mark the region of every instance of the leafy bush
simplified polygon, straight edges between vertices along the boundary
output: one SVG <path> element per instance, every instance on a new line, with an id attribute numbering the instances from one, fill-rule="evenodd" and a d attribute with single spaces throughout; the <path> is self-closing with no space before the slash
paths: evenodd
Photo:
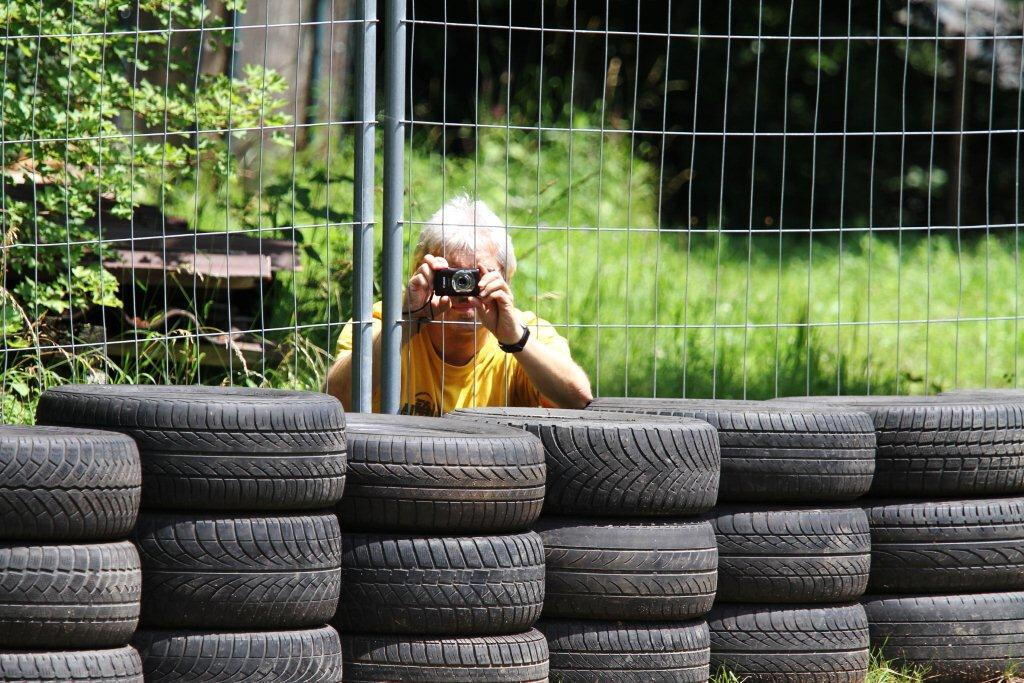
<path id="1" fill-rule="evenodd" d="M 26 333 L 42 324 L 51 334 L 62 316 L 83 312 L 91 306 L 119 306 L 116 280 L 100 266 L 104 250 L 93 226 L 99 213 L 127 219 L 143 199 L 156 198 L 174 186 L 189 181 L 203 165 L 213 164 L 218 175 L 229 175 L 231 167 L 222 135 L 196 132 L 286 123 L 286 116 L 275 111 L 283 102 L 266 95 L 284 90 L 283 78 L 254 66 L 247 67 L 242 78 L 233 79 L 221 74 L 202 74 L 175 82 L 175 75 L 188 69 L 187 59 L 168 58 L 170 31 L 134 30 L 142 21 L 160 21 L 165 29 L 216 28 L 223 24 L 203 6 L 186 0 L 144 0 L 137 5 L 107 0 L 89 3 L 39 3 L 32 0 L 12 0 L 0 8 L 0 22 L 7 34 L 2 41 L 2 93 L 3 261 L 4 336 L 8 347 L 32 343 Z M 224 41 L 230 32 L 212 32 L 212 41 Z"/>
<path id="2" fill-rule="evenodd" d="M 283 102 L 274 96 L 286 88 L 282 77 L 250 65 L 239 78 L 201 72 L 196 56 L 230 47 L 231 31 L 201 3 L 190 0 L 97 1 L 72 3 L 41 3 L 34 0 L 9 0 L 0 7 L 0 88 L 0 179 L 0 334 L 4 348 L 46 348 L 74 342 L 81 333 L 80 319 L 90 307 L 121 307 L 116 279 L 101 265 L 110 248 L 98 240 L 102 218 L 128 219 L 140 202 L 161 200 L 170 189 L 191 183 L 203 170 L 227 178 L 234 172 L 222 130 L 285 124 L 289 118 L 277 111 Z M 228 0 L 227 11 L 243 11 L 242 2 Z M 40 368 L 48 362 L 42 350 L 36 360 Z M 53 362 L 62 361 L 55 350 Z"/>

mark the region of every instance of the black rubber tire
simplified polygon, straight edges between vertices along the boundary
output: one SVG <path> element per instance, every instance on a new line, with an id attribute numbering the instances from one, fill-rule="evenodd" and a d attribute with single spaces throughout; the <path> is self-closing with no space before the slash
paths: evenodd
<path id="1" fill-rule="evenodd" d="M 344 529 L 455 533 L 496 533 L 526 529 L 538 518 L 544 501 L 545 483 L 544 449 L 538 438 L 521 430 L 436 418 L 351 413 L 348 417 L 349 470 L 345 493 L 338 508 Z"/>
<path id="2" fill-rule="evenodd" d="M 48 683 L 143 683 L 142 666 L 138 652 L 132 647 L 122 647 L 113 649 L 49 652 L 29 651 L 0 651 L 0 681 L 15 683 L 43 682 Z"/>
<path id="3" fill-rule="evenodd" d="M 703 620 L 675 623 L 542 619 L 536 626 L 547 637 L 550 654 L 550 678 L 553 683 L 597 683 L 608 681 L 627 683 L 655 682 L 674 683 L 704 683 L 708 681 L 710 656 L 708 627 Z"/>
<path id="4" fill-rule="evenodd" d="M 131 542 L 123 542 L 88 545 L 48 545 L 0 544 L 0 647 L 16 649 L 77 649 L 118 647 L 128 644 L 138 624 L 141 590 L 141 573 L 138 553 Z"/>
<path id="5" fill-rule="evenodd" d="M 717 428 L 721 445 L 721 481 L 718 502 L 805 502 L 814 503 L 851 501 L 869 491 L 875 467 L 875 438 L 872 422 L 864 413 L 852 410 L 771 404 L 765 402 L 692 399 L 601 398 L 594 401 L 587 409 L 690 417 L 706 421 Z"/>
<path id="6" fill-rule="evenodd" d="M 713 506 L 717 497 L 720 462 L 718 439 L 714 429 L 704 421 L 593 414 L 586 411 L 527 408 L 482 408 L 454 411 L 449 419 L 467 419 L 525 429 L 540 437 L 545 447 L 547 470 L 547 490 L 543 509 L 545 514 L 573 514 L 607 516 L 678 516 L 705 512 Z"/>
<path id="7" fill-rule="evenodd" d="M 530 628 L 540 615 L 544 598 L 544 553 L 540 537 L 532 531 L 512 535 L 463 537 L 426 537 L 386 534 L 345 533 L 343 541 L 342 595 L 335 623 L 342 632 L 406 633 L 437 635 L 490 635 L 522 632 Z"/>
<path id="8" fill-rule="evenodd" d="M 862 605 L 771 605 L 717 604 L 708 617 L 710 636 L 712 673 L 724 669 L 746 683 L 863 683 L 869 666 L 868 620 Z"/>
<path id="9" fill-rule="evenodd" d="M 140 653 L 147 683 L 266 681 L 276 683 L 336 683 L 342 680 L 342 656 L 339 635 L 331 626 L 314 629 L 260 632 L 213 632 L 142 630 L 137 633 L 133 643 Z"/>
<path id="10" fill-rule="evenodd" d="M 134 539 L 139 549 L 143 570 L 142 626 L 150 628 L 273 630 L 319 626 L 329 621 L 336 609 L 340 589 L 341 569 L 341 531 L 334 513 L 305 514 L 249 515 L 222 513 L 141 513 Z"/>
<path id="11" fill-rule="evenodd" d="M 871 526 L 872 546 L 870 590 L 874 593 L 966 593 L 1024 589 L 1024 497 L 1012 497 L 983 500 L 913 501 L 872 501 L 865 508 Z"/>
<path id="12" fill-rule="evenodd" d="M 548 646 L 543 634 L 532 629 L 523 633 L 508 635 L 471 637 L 431 638 L 418 635 L 371 635 L 343 633 L 344 682 L 389 681 L 415 681 L 421 683 L 537 683 L 548 680 Z"/>
<path id="13" fill-rule="evenodd" d="M 875 497 L 895 497 L 974 496 L 1024 493 L 1024 402 L 960 399 L 941 396 L 832 396 L 813 399 L 822 403 L 865 410 L 873 417 L 877 435 L 876 475 L 869 494 Z M 805 401 L 809 399 L 797 397 L 784 400 Z"/>
<path id="14" fill-rule="evenodd" d="M 880 649 L 884 657 L 927 669 L 927 680 L 953 683 L 996 680 L 1015 663 L 1019 665 L 1024 658 L 1024 591 L 975 594 L 949 594 L 925 596 L 868 596 L 863 600 L 870 624 L 872 646 Z"/>
<path id="15" fill-rule="evenodd" d="M 329 395 L 312 392 L 201 386 L 69 385 L 44 391 L 36 411 L 39 424 L 85 426 L 122 432 L 134 438 L 143 456 L 143 507 L 159 509 L 256 510 L 318 509 L 333 506 L 342 496 L 346 470 L 345 419 L 340 403 Z"/>
<path id="16" fill-rule="evenodd" d="M 133 441 L 120 434 L 90 430 L 49 427 L 0 426 L 0 539 L 41 541 L 114 540 L 129 533 L 135 522 L 140 502 L 141 472 L 139 454 Z"/>
<path id="17" fill-rule="evenodd" d="M 778 603 L 836 603 L 856 600 L 864 594 L 868 584 L 871 555 L 869 526 L 866 514 L 860 507 L 808 507 L 720 506 L 711 513 L 719 550 L 717 601 L 725 602 Z"/>
<path id="18" fill-rule="evenodd" d="M 543 539 L 547 571 L 544 616 L 610 620 L 686 620 L 702 616 L 710 609 L 715 597 L 717 578 L 717 551 L 713 528 L 709 522 L 698 520 L 616 520 L 542 516 L 535 528 Z"/>

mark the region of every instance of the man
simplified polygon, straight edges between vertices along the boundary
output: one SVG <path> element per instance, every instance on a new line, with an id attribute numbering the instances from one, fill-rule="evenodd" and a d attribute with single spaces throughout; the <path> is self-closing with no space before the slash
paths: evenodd
<path id="1" fill-rule="evenodd" d="M 587 375 L 571 358 L 567 341 L 548 323 L 531 312 L 517 310 L 509 283 L 514 274 L 516 262 L 511 240 L 501 221 L 484 203 L 461 196 L 448 202 L 422 228 L 414 255 L 416 266 L 404 293 L 401 365 L 401 413 L 436 416 L 463 407 L 506 406 L 536 406 L 583 408 L 593 399 Z M 328 374 L 327 391 L 341 400 L 347 410 L 351 405 L 352 361 L 352 322 L 344 328 L 338 343 L 339 355 Z M 480 275 L 478 296 L 438 296 L 433 292 L 434 271 L 448 267 L 477 269 Z M 381 336 L 381 305 L 378 301 L 373 310 L 374 410 L 379 410 L 379 379 Z"/>

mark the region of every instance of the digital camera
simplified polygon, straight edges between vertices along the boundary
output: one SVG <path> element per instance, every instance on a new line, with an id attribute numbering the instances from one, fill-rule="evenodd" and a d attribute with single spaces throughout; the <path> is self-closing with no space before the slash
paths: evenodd
<path id="1" fill-rule="evenodd" d="M 434 271 L 434 293 L 439 296 L 475 296 L 479 294 L 479 271 L 475 269 L 446 268 Z"/>

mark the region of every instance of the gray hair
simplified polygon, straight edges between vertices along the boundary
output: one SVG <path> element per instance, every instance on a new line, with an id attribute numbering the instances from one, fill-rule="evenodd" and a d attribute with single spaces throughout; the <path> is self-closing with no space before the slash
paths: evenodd
<path id="1" fill-rule="evenodd" d="M 461 253 L 475 253 L 479 247 L 489 244 L 493 249 L 504 278 L 510 280 L 516 269 L 516 260 L 511 238 L 500 218 L 482 201 L 474 201 L 466 195 L 460 195 L 448 201 L 423 225 L 414 252 L 414 266 L 420 263 L 426 254 L 443 256 Z"/>

